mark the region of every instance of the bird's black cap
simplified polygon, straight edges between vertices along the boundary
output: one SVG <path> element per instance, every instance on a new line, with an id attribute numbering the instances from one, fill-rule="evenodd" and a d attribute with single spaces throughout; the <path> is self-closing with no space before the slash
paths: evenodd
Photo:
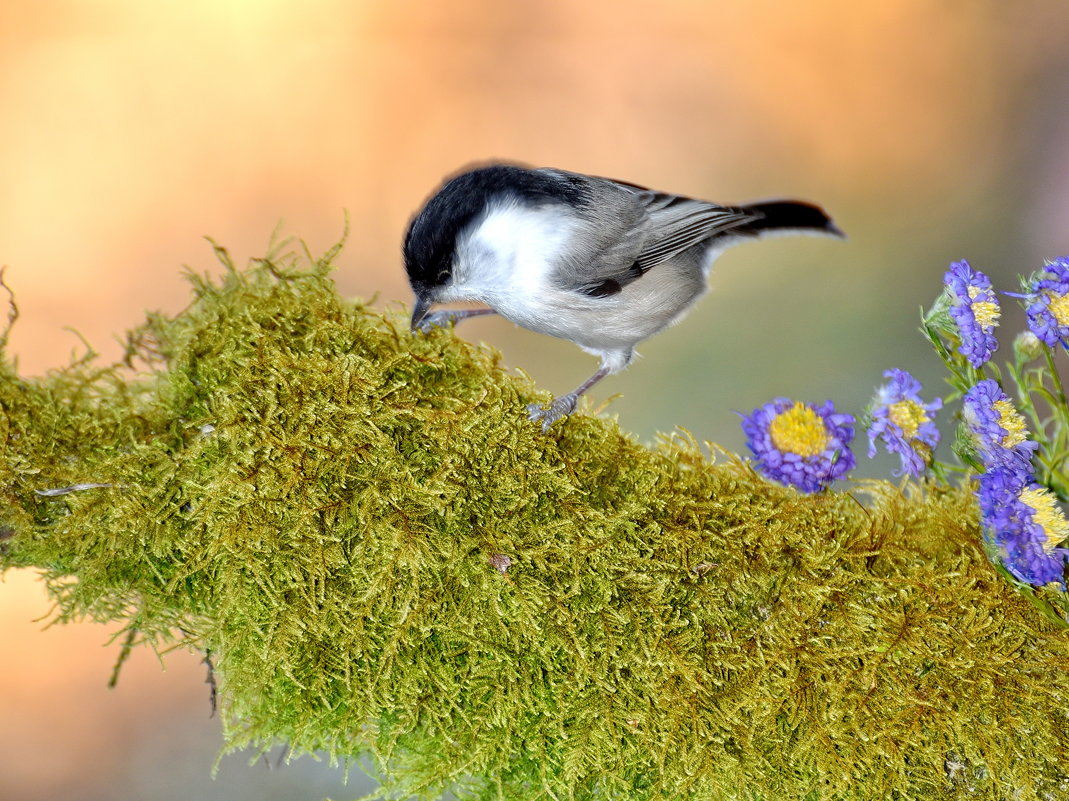
<path id="1" fill-rule="evenodd" d="M 458 234 L 484 211 L 488 202 L 496 197 L 512 196 L 531 203 L 559 202 L 574 204 L 584 202 L 585 194 L 579 178 L 568 173 L 559 173 L 528 169 L 517 165 L 495 164 L 466 171 L 448 180 L 427 202 L 410 224 L 404 240 L 403 251 L 406 270 L 413 289 L 418 297 L 449 281 L 452 275 L 454 252 Z"/>

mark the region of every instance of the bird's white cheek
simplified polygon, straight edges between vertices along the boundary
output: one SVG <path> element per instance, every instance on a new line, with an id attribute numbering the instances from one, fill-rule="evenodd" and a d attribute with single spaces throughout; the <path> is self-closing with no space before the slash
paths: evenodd
<path id="1" fill-rule="evenodd" d="M 476 228 L 458 244 L 456 263 L 454 267 L 454 283 L 458 290 L 492 303 L 503 300 L 514 303 L 518 297 L 537 294 L 550 282 L 550 269 L 566 248 L 574 226 L 571 220 L 562 212 L 544 208 L 531 208 L 515 205 L 503 205 L 490 210 Z"/>

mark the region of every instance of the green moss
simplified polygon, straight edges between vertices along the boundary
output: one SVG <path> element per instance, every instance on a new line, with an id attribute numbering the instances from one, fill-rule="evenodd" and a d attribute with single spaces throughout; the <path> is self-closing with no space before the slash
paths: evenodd
<path id="1" fill-rule="evenodd" d="M 126 363 L 102 368 L 89 359 L 39 378 L 21 378 L 7 359 L 0 367 L 0 552 L 3 566 L 39 568 L 64 617 L 124 621 L 141 643 L 209 648 L 216 665 L 227 740 L 234 748 L 287 743 L 295 753 L 317 750 L 353 763 L 369 755 L 389 794 L 521 799 L 864 799 L 1065 797 L 1068 761 L 1069 640 L 1001 581 L 979 549 L 975 507 L 968 491 L 868 483 L 851 492 L 806 496 L 765 482 L 733 456 L 714 464 L 684 435 L 644 448 L 605 419 L 576 415 L 546 433 L 526 419 L 525 404 L 545 397 L 500 365 L 497 354 L 442 331 L 413 336 L 401 316 L 341 300 L 328 276 L 331 254 L 304 269 L 287 256 L 236 269 L 218 248 L 228 270 L 218 283 L 193 275 L 194 302 L 174 318 L 154 315 L 131 335 Z M 109 484 L 44 497 L 39 491 L 81 484 Z"/>

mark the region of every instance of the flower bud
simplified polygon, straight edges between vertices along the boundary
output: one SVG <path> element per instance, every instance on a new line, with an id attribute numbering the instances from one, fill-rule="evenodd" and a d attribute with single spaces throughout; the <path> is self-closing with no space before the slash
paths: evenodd
<path id="1" fill-rule="evenodd" d="M 1044 344 L 1031 330 L 1022 332 L 1014 339 L 1013 346 L 1015 360 L 1018 365 L 1024 365 L 1039 359 L 1043 354 L 1044 348 Z"/>

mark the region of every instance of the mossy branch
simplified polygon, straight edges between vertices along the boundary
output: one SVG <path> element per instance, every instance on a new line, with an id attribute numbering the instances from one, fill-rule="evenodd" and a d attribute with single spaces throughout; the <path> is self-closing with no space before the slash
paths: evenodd
<path id="1" fill-rule="evenodd" d="M 1068 760 L 1069 640 L 999 578 L 980 549 L 973 500 L 966 490 L 873 483 L 808 497 L 768 483 L 733 456 L 713 465 L 685 435 L 643 448 L 610 421 L 577 414 L 546 433 L 526 419 L 525 405 L 539 398 L 529 382 L 502 369 L 496 354 L 443 331 L 413 337 L 400 317 L 341 300 L 328 274 L 332 253 L 300 270 L 294 258 L 269 259 L 240 270 L 217 248 L 228 269 L 218 283 L 191 274 L 195 300 L 174 318 L 155 314 L 130 335 L 125 363 L 103 367 L 88 359 L 40 378 L 20 378 L 7 359 L 0 366 L 0 548 L 3 567 L 37 567 L 58 603 L 59 617 L 123 622 L 130 642 L 208 650 L 215 664 L 227 741 L 232 747 L 288 745 L 295 754 L 318 749 L 348 762 L 370 757 L 391 794 L 521 799 L 811 799 L 1064 797 Z"/>

